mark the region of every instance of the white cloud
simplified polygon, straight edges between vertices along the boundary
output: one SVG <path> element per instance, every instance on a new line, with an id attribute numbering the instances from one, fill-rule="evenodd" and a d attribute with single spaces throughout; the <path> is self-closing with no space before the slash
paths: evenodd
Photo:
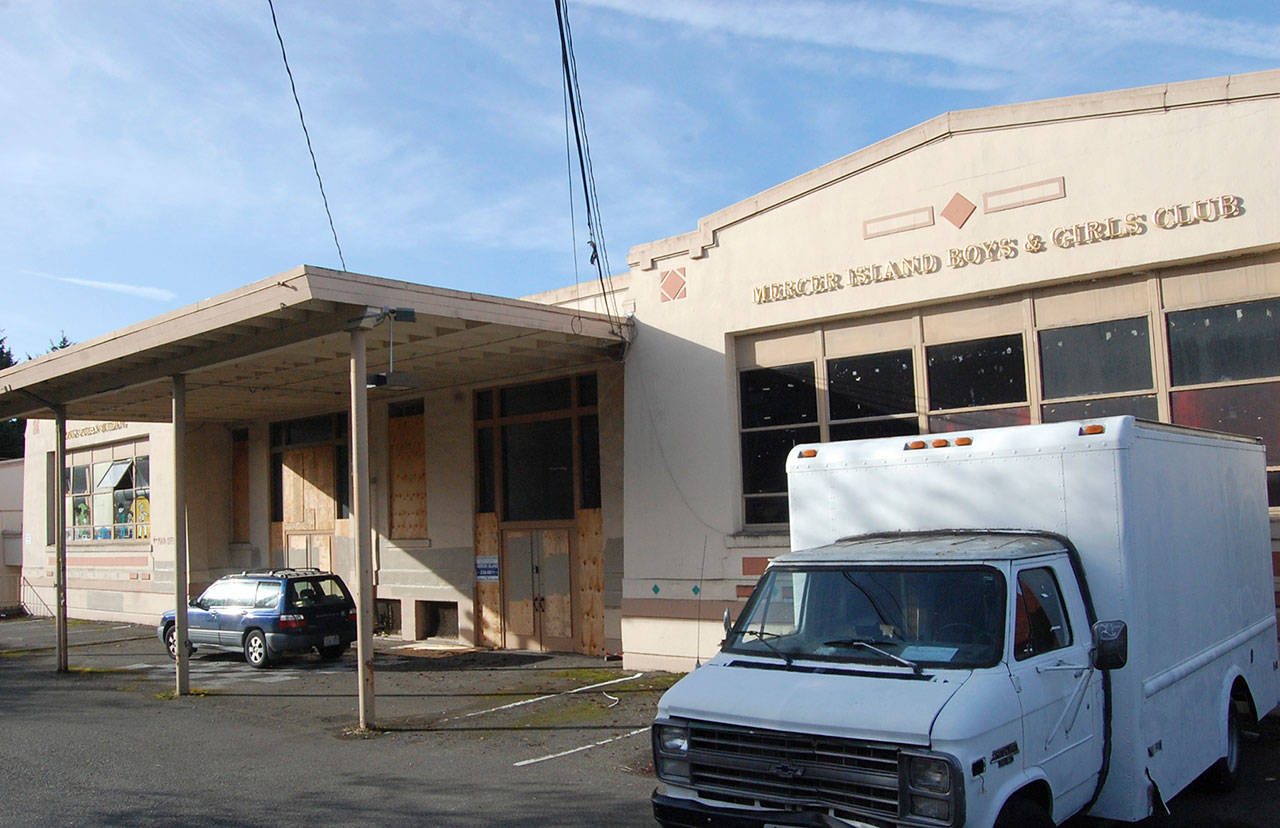
<path id="1" fill-rule="evenodd" d="M 28 270 L 20 270 L 25 274 L 63 283 L 145 299 L 163 303 L 170 302 L 176 298 L 176 294 L 171 290 L 147 286 L 60 276 Z"/>

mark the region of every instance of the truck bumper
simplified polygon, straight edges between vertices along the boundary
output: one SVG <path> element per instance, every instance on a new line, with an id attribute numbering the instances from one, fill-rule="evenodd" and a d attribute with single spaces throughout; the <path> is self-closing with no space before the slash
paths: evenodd
<path id="1" fill-rule="evenodd" d="M 718 828 L 762 828 L 766 825 L 791 826 L 837 826 L 848 828 L 849 823 L 842 822 L 821 814 L 786 811 L 748 811 L 740 809 L 714 807 L 691 800 L 667 796 L 654 790 L 651 800 L 655 819 L 666 828 L 698 828 L 702 826 L 714 826 Z"/>

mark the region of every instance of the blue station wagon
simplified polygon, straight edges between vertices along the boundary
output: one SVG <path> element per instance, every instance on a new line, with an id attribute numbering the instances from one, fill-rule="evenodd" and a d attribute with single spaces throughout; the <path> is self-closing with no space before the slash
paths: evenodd
<path id="1" fill-rule="evenodd" d="M 356 638 L 356 609 L 350 593 L 338 575 L 311 568 L 249 571 L 222 577 L 209 586 L 200 597 L 190 601 L 188 609 L 188 645 L 192 651 L 201 648 L 242 652 L 247 663 L 256 668 L 266 667 L 282 654 L 315 650 L 326 660 L 339 658 Z M 164 613 L 157 632 L 172 658 L 177 650 L 174 611 Z"/>

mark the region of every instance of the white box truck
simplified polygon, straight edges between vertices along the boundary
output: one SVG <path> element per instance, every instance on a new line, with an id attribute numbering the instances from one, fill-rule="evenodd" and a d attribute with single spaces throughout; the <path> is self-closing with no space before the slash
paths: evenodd
<path id="1" fill-rule="evenodd" d="M 771 562 L 734 625 L 727 619 L 722 651 L 663 695 L 653 729 L 654 768 L 662 784 L 652 797 L 655 816 L 664 825 L 1050 826 L 1078 813 L 1125 821 L 1141 820 L 1198 777 L 1228 788 L 1238 772 L 1240 727 L 1277 706 L 1278 655 L 1263 448 L 1254 440 L 1121 418 L 799 446 L 788 455 L 791 549 Z"/>

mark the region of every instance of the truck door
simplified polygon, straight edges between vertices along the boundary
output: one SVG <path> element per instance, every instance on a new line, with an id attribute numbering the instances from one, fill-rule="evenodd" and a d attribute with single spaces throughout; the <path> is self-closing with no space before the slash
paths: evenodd
<path id="1" fill-rule="evenodd" d="M 1101 676 L 1089 666 L 1090 635 L 1083 604 L 1069 566 L 1060 568 L 1048 565 L 1030 566 L 1017 571 L 1014 584 L 1013 656 L 1010 671 L 1022 710 L 1023 734 L 1021 749 L 1025 766 L 1042 768 L 1053 791 L 1055 819 L 1075 812 L 1090 800 L 1103 757 Z"/>

